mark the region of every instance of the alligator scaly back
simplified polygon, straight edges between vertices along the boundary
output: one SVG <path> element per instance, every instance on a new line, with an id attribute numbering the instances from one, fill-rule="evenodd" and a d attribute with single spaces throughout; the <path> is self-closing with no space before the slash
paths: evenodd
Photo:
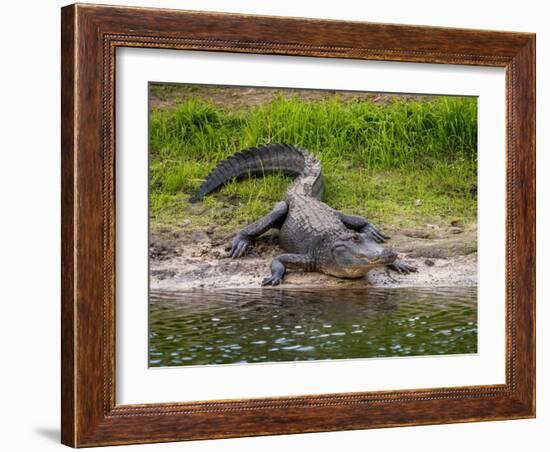
<path id="1" fill-rule="evenodd" d="M 305 150 L 284 144 L 269 144 L 261 147 L 253 147 L 242 151 L 220 162 L 190 199 L 191 203 L 201 199 L 206 195 L 218 189 L 231 179 L 249 176 L 262 176 L 267 173 L 278 171 L 298 177 L 289 190 L 289 195 L 293 193 L 308 196 L 312 196 L 321 199 L 323 187 L 320 161 Z"/>

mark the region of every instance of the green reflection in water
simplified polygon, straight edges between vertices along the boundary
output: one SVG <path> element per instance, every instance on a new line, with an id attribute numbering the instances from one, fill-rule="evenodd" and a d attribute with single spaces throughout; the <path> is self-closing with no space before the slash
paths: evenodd
<path id="1" fill-rule="evenodd" d="M 149 312 L 149 366 L 169 366 L 290 361 L 477 353 L 477 288 L 472 287 L 428 289 L 409 288 L 377 289 L 294 290 L 288 289 L 264 290 L 260 289 L 170 292 L 151 292 Z"/>

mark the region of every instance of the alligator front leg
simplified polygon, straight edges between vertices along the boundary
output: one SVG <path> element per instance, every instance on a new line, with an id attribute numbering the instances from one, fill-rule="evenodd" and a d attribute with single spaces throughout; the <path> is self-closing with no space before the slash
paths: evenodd
<path id="1" fill-rule="evenodd" d="M 301 254 L 282 254 L 273 259 L 271 266 L 271 276 L 263 279 L 262 286 L 270 285 L 274 286 L 279 284 L 282 281 L 287 269 L 292 269 L 306 271 L 314 271 L 314 261 L 310 256 Z"/>
<path id="2" fill-rule="evenodd" d="M 418 270 L 417 268 L 405 263 L 404 262 L 399 260 L 395 260 L 392 264 L 388 265 L 387 267 L 399 273 L 404 274 L 408 274 L 412 272 L 417 272 Z"/>
<path id="3" fill-rule="evenodd" d="M 235 236 L 232 242 L 232 247 L 230 253 L 230 258 L 237 258 L 243 256 L 247 249 L 251 246 L 252 240 L 274 227 L 280 227 L 285 218 L 288 211 L 288 204 L 284 201 L 278 202 L 269 214 L 244 228 Z"/>
<path id="4" fill-rule="evenodd" d="M 385 240 L 391 238 L 385 235 L 370 223 L 364 218 L 359 216 L 352 215 L 348 215 L 338 211 L 336 213 L 344 225 L 348 228 L 356 231 L 360 233 L 367 234 L 375 240 L 376 242 L 381 243 L 385 242 Z"/>

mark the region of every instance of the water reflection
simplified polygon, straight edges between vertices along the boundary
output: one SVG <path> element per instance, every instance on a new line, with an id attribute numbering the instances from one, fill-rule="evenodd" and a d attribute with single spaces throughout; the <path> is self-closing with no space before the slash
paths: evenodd
<path id="1" fill-rule="evenodd" d="M 289 289 L 265 290 L 261 289 L 171 292 L 152 292 L 150 297 L 149 366 L 170 366 L 338 359 L 424 355 L 477 353 L 477 289 L 473 287 L 456 288 L 419 289 L 415 288 L 379 289 L 294 290 Z"/>

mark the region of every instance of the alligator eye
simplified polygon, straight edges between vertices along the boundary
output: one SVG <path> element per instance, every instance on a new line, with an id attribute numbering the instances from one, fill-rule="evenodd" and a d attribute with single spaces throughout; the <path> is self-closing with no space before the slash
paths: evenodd
<path id="1" fill-rule="evenodd" d="M 355 234 L 352 237 L 352 241 L 356 243 L 359 243 L 361 241 L 361 237 L 359 235 Z"/>

